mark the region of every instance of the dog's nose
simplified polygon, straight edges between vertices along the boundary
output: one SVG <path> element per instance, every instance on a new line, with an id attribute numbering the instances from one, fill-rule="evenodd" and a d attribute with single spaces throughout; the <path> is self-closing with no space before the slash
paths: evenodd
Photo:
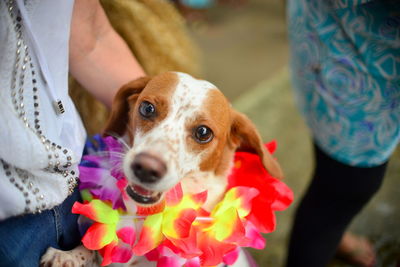
<path id="1" fill-rule="evenodd" d="M 147 153 L 140 153 L 135 156 L 133 163 L 131 164 L 131 168 L 134 174 L 141 182 L 146 183 L 153 183 L 158 181 L 166 174 L 167 168 L 165 164 L 162 160 L 157 157 Z"/>

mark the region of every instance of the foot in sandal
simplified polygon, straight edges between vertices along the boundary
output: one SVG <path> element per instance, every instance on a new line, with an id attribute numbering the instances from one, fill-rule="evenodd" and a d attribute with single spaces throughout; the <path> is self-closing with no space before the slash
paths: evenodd
<path id="1" fill-rule="evenodd" d="M 340 259 L 348 263 L 356 266 L 365 267 L 370 267 L 375 265 L 376 261 L 376 257 L 374 249 L 371 243 L 367 238 L 360 236 L 355 235 L 349 232 L 345 232 L 339 245 L 337 251 L 336 256 Z"/>

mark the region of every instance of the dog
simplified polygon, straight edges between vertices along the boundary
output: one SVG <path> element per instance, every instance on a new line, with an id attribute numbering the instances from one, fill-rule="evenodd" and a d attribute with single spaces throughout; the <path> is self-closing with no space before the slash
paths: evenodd
<path id="1" fill-rule="evenodd" d="M 125 137 L 130 148 L 126 153 L 123 160 L 123 170 L 128 182 L 126 192 L 130 198 L 126 206 L 137 205 L 150 207 L 162 201 L 166 192 L 180 182 L 184 193 L 194 194 L 207 190 L 208 196 L 203 208 L 209 212 L 222 199 L 227 183 L 227 177 L 232 166 L 235 151 L 245 151 L 258 154 L 266 170 L 276 178 L 283 178 L 282 171 L 278 163 L 266 149 L 256 128 L 246 116 L 234 110 L 223 94 L 212 84 L 203 80 L 196 79 L 187 74 L 176 72 L 167 72 L 151 78 L 147 77 L 140 78 L 123 86 L 117 93 L 113 101 L 111 113 L 104 131 L 105 135 L 115 135 Z M 96 255 L 81 246 L 71 251 L 65 252 L 50 248 L 42 258 L 42 266 L 96 266 Z M 149 262 L 143 257 L 133 257 L 131 261 L 121 266 L 155 266 L 155 262 Z M 239 258 L 235 266 L 246 266 Z"/>

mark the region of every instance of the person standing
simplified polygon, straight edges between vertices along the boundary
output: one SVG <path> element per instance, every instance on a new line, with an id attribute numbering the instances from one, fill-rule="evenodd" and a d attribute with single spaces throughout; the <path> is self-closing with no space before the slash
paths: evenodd
<path id="1" fill-rule="evenodd" d="M 359 255 L 348 259 L 361 266 L 372 266 L 375 260 L 371 245 L 367 246 L 354 242 L 355 237 L 344 232 L 354 217 L 380 188 L 389 158 L 399 142 L 400 134 L 400 2 L 393 0 L 350 0 L 346 1 L 336 0 L 323 1 L 313 0 L 289 0 L 288 5 L 288 16 L 291 57 L 292 79 L 298 104 L 305 117 L 313 138 L 315 155 L 315 168 L 312 180 L 298 208 L 293 225 L 288 252 L 286 267 L 296 266 L 319 267 L 326 266 L 335 253 L 339 245 L 339 253 L 352 248 L 366 250 Z"/>

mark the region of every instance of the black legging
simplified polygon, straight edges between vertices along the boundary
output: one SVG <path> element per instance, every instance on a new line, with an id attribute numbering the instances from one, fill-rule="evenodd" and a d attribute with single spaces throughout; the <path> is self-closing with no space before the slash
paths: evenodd
<path id="1" fill-rule="evenodd" d="M 323 152 L 315 145 L 315 151 L 316 167 L 313 179 L 297 210 L 292 230 L 289 247 L 287 262 L 287 267 L 299 266 L 300 267 L 322 267 L 326 266 L 334 255 L 337 247 L 346 228 L 350 223 L 353 218 L 364 206 L 378 190 L 382 184 L 387 162 L 377 167 L 367 168 L 352 167 L 341 163 L 331 158 Z"/>

